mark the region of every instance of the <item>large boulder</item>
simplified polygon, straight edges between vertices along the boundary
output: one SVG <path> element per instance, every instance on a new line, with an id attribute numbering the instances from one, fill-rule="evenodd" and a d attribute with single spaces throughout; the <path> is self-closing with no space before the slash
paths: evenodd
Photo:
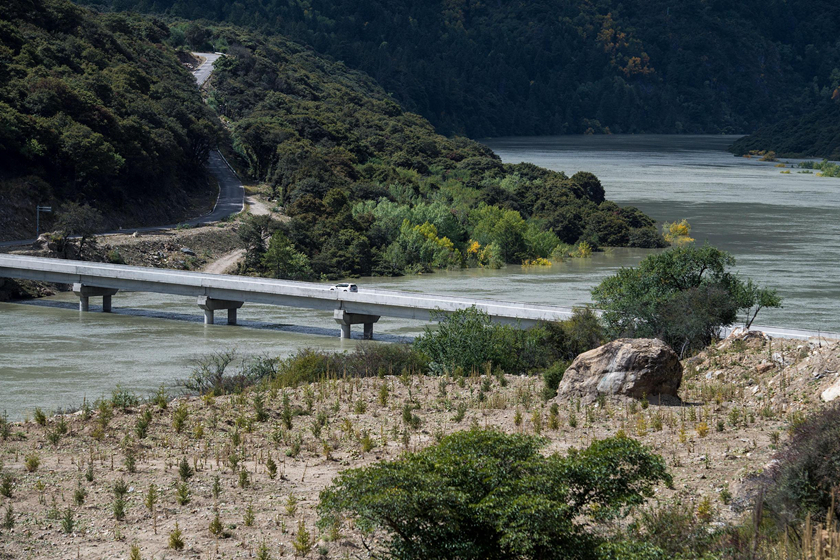
<path id="1" fill-rule="evenodd" d="M 582 403 L 588 403 L 597 399 L 599 395 L 612 396 L 623 396 L 635 398 L 665 396 L 678 399 L 678 390 L 681 383 L 683 370 L 678 356 L 668 345 L 657 339 L 619 339 L 579 355 L 567 369 L 558 388 L 558 399 L 563 400 L 573 397 L 580 398 Z"/>

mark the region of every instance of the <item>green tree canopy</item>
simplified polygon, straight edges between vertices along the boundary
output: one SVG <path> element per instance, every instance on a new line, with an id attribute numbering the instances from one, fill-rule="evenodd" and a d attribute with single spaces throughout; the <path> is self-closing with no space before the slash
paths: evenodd
<path id="1" fill-rule="evenodd" d="M 721 327 L 731 325 L 736 321 L 739 310 L 747 313 L 746 326 L 750 325 L 762 307 L 781 307 L 781 300 L 775 291 L 759 288 L 751 281 L 744 281 L 731 271 L 736 261 L 731 255 L 706 244 L 700 248 L 694 245 L 674 248 L 659 254 L 647 256 L 636 268 L 623 268 L 616 274 L 604 280 L 592 290 L 593 299 L 603 311 L 603 318 L 612 336 L 660 337 L 681 354 L 707 345 Z"/>
<path id="2" fill-rule="evenodd" d="M 596 441 L 584 450 L 572 450 L 565 457 L 555 453 L 545 457 L 539 452 L 544 440 L 521 434 L 511 435 L 496 431 L 475 429 L 446 436 L 439 444 L 396 460 L 342 472 L 330 487 L 322 491 L 318 508 L 322 527 L 330 527 L 348 517 L 364 532 L 381 530 L 388 536 L 377 553 L 402 560 L 450 559 L 469 560 L 592 558 L 599 539 L 589 531 L 593 523 L 620 514 L 624 507 L 642 503 L 657 483 L 671 483 L 664 461 L 631 438 L 619 437 Z"/>

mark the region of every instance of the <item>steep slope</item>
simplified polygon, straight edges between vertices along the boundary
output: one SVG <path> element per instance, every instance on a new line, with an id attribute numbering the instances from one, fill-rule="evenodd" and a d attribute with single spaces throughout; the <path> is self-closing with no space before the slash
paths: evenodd
<path id="1" fill-rule="evenodd" d="M 104 212 L 108 226 L 127 226 L 182 218 L 200 198 L 210 202 L 213 195 L 203 168 L 209 148 L 215 143 L 218 132 L 215 116 L 203 103 L 190 73 L 181 65 L 173 49 L 163 43 L 170 31 L 164 24 L 145 18 L 94 14 L 65 0 L 8 0 L 0 3 L 0 198 L 4 201 L 0 224 L 0 238 L 20 238 L 34 234 L 34 208 L 37 203 L 60 205 L 66 201 L 88 203 Z"/>
<path id="2" fill-rule="evenodd" d="M 408 110 L 422 114 L 443 134 L 457 132 L 474 136 L 597 132 L 748 132 L 758 126 L 801 114 L 816 106 L 833 69 L 840 68 L 840 46 L 835 42 L 840 30 L 840 5 L 830 0 L 745 0 L 737 3 L 720 0 L 608 0 L 520 1 L 436 0 L 414 2 L 407 0 L 238 0 L 78 0 L 102 7 L 164 13 L 181 18 L 224 21 L 287 35 L 372 76 Z M 196 47 L 206 38 L 195 26 L 184 29 L 183 40 Z"/>
<path id="3" fill-rule="evenodd" d="M 780 157 L 819 157 L 834 160 L 840 160 L 840 88 L 838 88 L 838 100 L 831 102 L 826 102 L 816 110 L 800 117 L 792 117 L 774 125 L 763 127 L 752 134 L 738 140 L 730 149 L 737 155 L 743 155 L 755 150 L 762 151 L 773 151 Z"/>
<path id="4" fill-rule="evenodd" d="M 208 95 L 209 102 L 229 124 L 235 146 L 252 177 L 267 184 L 291 218 L 265 255 L 259 236 L 255 236 L 248 263 L 256 271 L 289 277 L 394 274 L 460 266 L 490 266 L 548 257 L 563 243 L 587 242 L 591 246 L 656 246 L 662 242 L 650 218 L 633 208 L 621 208 L 608 201 L 598 179 L 587 172 L 570 177 L 531 165 L 503 165 L 487 147 L 465 138 L 447 138 L 436 133 L 428 121 L 399 107 L 370 77 L 331 61 L 280 37 L 266 37 L 230 27 L 211 28 L 209 40 L 228 45 L 228 56 L 218 60 Z"/>

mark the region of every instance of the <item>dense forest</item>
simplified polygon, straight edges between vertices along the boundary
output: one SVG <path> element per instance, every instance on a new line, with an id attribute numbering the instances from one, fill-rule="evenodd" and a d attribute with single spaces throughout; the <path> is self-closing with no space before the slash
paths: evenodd
<path id="1" fill-rule="evenodd" d="M 830 96 L 831 72 L 840 67 L 840 5 L 832 0 L 687 0 L 679 3 L 663 0 L 514 1 L 442 0 L 419 2 L 403 0 L 79 0 L 99 8 L 164 13 L 180 18 L 223 21 L 284 35 L 369 74 L 407 110 L 424 115 L 442 134 L 460 133 L 475 137 L 510 134 L 682 132 L 750 132 L 758 127 L 808 113 Z M 185 43 L 195 48 L 202 35 L 186 33 Z"/>
<path id="2" fill-rule="evenodd" d="M 192 76 L 180 63 L 174 50 L 163 42 L 169 35 L 168 26 L 152 19 L 115 14 L 96 15 L 65 0 L 6 0 L 0 4 L 0 199 L 5 200 L 0 214 L 1 234 L 20 237 L 24 226 L 34 228 L 34 205 L 67 201 L 88 203 L 104 212 L 108 225 L 132 225 L 141 217 L 158 220 L 177 219 L 193 204 L 197 196 L 212 197 L 203 165 L 219 133 L 218 120 L 202 101 Z"/>
<path id="3" fill-rule="evenodd" d="M 742 138 L 733 144 L 731 150 L 737 155 L 747 154 L 753 151 L 772 151 L 781 157 L 819 157 L 834 160 L 840 160 L 840 71 L 837 75 L 838 84 L 832 101 L 825 102 L 817 109 L 803 116 L 788 118 L 779 123 L 761 128 L 752 134 Z"/>
<path id="4" fill-rule="evenodd" d="M 348 275 L 395 274 L 461 266 L 494 266 L 544 258 L 582 241 L 584 250 L 602 245 L 652 247 L 664 243 L 652 220 L 634 208 L 621 208 L 605 199 L 604 189 L 594 175 L 581 172 L 571 177 L 528 164 L 505 165 L 485 146 L 464 138 L 448 138 L 436 133 L 428 121 L 399 107 L 371 78 L 340 63 L 332 63 L 290 41 L 223 26 L 205 30 L 208 42 L 228 44 L 228 55 L 216 62 L 207 100 L 230 126 L 235 150 L 247 164 L 250 175 L 269 186 L 292 220 L 280 225 L 266 253 L 262 241 L 269 232 L 257 224 L 247 227 L 250 267 L 279 276 L 298 278 Z"/>

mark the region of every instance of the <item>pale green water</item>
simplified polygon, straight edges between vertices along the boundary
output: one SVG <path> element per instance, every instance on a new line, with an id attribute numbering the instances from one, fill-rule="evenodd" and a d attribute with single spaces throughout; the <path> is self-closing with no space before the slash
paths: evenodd
<path id="1" fill-rule="evenodd" d="M 785 298 L 785 309 L 764 315 L 759 322 L 771 325 L 840 331 L 840 286 L 837 276 L 840 261 L 839 180 L 803 175 L 783 175 L 771 164 L 733 157 L 723 150 L 733 139 L 721 137 L 605 136 L 495 139 L 487 142 L 506 162 L 527 161 L 571 174 L 579 170 L 590 170 L 601 178 L 609 198 L 623 204 L 635 204 L 659 220 L 688 219 L 694 227 L 693 236 L 734 252 L 743 273 L 778 288 Z M 0 304 L 0 411 L 7 410 L 11 418 L 20 418 L 37 406 L 50 410 L 109 394 L 117 384 L 143 395 L 189 374 L 189 364 L 197 357 L 221 349 L 235 347 L 242 354 L 286 355 L 302 347 L 350 350 L 358 341 L 342 342 L 330 313 L 245 304 L 239 313 L 241 327 L 203 326 L 201 313 L 191 298 L 150 294 L 121 293 L 114 297 L 115 314 L 79 313 L 71 293 L 36 302 Z M 568 306 L 589 301 L 589 288 L 620 267 L 634 265 L 649 252 L 642 250 L 616 250 L 584 260 L 576 260 L 541 269 L 467 270 L 411 277 L 359 279 L 357 284 L 411 291 Z M 375 326 L 375 337 L 385 341 L 400 340 L 422 332 L 423 323 L 384 318 Z"/>

